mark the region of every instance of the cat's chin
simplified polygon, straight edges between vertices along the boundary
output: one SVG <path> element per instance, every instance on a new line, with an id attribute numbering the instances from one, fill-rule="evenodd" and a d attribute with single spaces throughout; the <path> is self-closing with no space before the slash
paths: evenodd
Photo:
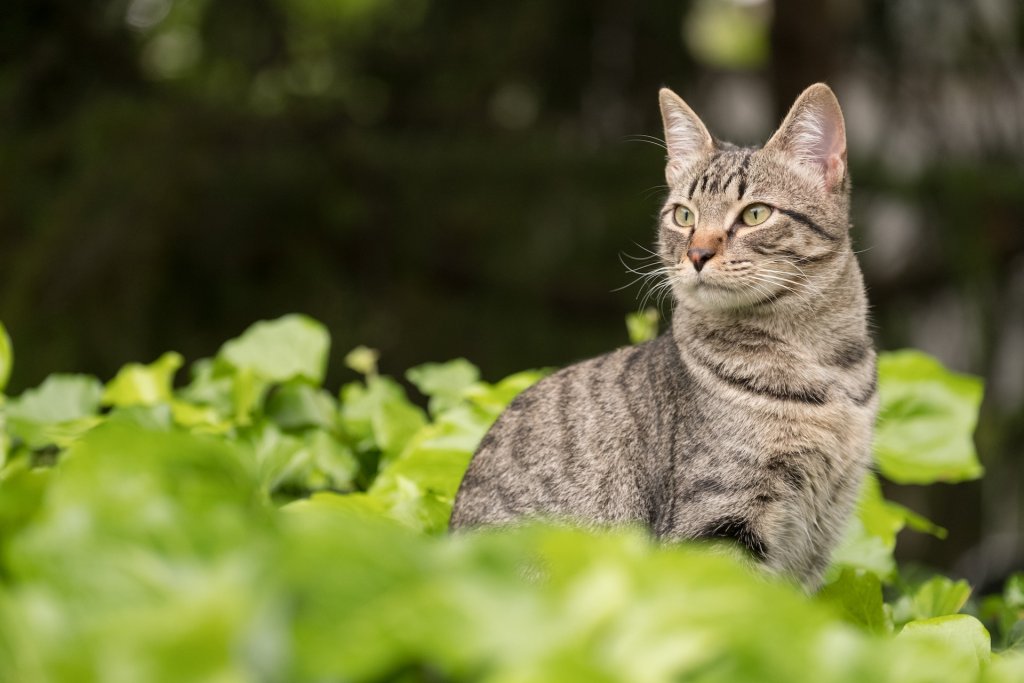
<path id="1" fill-rule="evenodd" d="M 693 281 L 683 284 L 677 288 L 676 295 L 681 299 L 685 298 L 693 307 L 710 311 L 740 310 L 766 304 L 764 296 L 747 288 L 739 289 L 704 280 Z"/>

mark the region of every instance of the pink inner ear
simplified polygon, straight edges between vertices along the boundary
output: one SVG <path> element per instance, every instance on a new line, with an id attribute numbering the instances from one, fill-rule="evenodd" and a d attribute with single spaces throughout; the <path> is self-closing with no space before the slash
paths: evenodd
<path id="1" fill-rule="evenodd" d="M 845 176 L 846 139 L 841 114 L 831 111 L 829 107 L 811 106 L 798 115 L 793 122 L 791 137 L 787 146 L 800 162 L 816 168 L 821 172 L 826 188 L 833 189 Z"/>

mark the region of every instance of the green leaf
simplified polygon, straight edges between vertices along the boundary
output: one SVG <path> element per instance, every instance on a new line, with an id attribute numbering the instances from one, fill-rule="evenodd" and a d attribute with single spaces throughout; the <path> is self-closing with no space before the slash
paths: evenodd
<path id="1" fill-rule="evenodd" d="M 657 309 L 653 308 L 646 308 L 645 310 L 631 313 L 626 316 L 626 322 L 629 339 L 632 344 L 638 344 L 655 338 L 658 334 L 659 320 L 659 315 Z"/>
<path id="2" fill-rule="evenodd" d="M 490 415 L 492 420 L 497 418 L 500 414 L 517 395 L 550 373 L 551 369 L 521 371 L 509 376 L 492 385 L 484 383 L 478 383 L 466 389 L 465 395 L 473 404 Z"/>
<path id="3" fill-rule="evenodd" d="M 95 377 L 83 375 L 51 374 L 36 388 L 27 390 L 19 396 L 8 401 L 6 407 L 7 416 L 15 420 L 45 424 L 66 422 L 94 415 L 98 412 L 103 391 L 102 385 Z"/>
<path id="4" fill-rule="evenodd" d="M 140 405 L 150 405 L 171 400 L 174 375 L 184 362 L 182 356 L 174 352 L 167 352 L 154 362 L 148 365 L 134 363 L 124 366 L 107 385 L 102 396 L 102 402 L 107 405 L 119 406 Z"/>
<path id="5" fill-rule="evenodd" d="M 8 428 L 12 435 L 22 440 L 31 448 L 39 448 L 53 444 L 65 447 L 102 420 L 97 415 L 103 390 L 102 384 L 94 376 L 53 374 L 47 377 L 39 387 L 27 390 L 17 397 L 9 400 L 6 405 Z"/>
<path id="6" fill-rule="evenodd" d="M 4 325 L 0 322 L 0 394 L 6 388 L 13 365 L 13 349 L 9 335 Z"/>
<path id="7" fill-rule="evenodd" d="M 405 376 L 422 393 L 430 398 L 429 411 L 435 416 L 459 402 L 467 390 L 479 380 L 479 369 L 467 360 L 459 358 L 445 363 L 428 363 L 409 369 Z"/>
<path id="8" fill-rule="evenodd" d="M 347 432 L 360 442 L 363 448 L 377 448 L 389 458 L 397 456 L 411 437 L 427 422 L 422 410 L 410 402 L 401 386 L 391 378 L 379 376 L 368 377 L 366 384 L 353 383 L 341 388 L 341 412 L 342 422 Z"/>
<path id="9" fill-rule="evenodd" d="M 313 387 L 302 381 L 293 380 L 274 389 L 267 399 L 264 409 L 266 415 L 284 429 L 300 429 L 312 427 L 318 427 L 326 429 L 334 429 L 338 419 L 338 407 L 333 397 L 324 390 Z"/>
<path id="10" fill-rule="evenodd" d="M 883 634 L 892 631 L 892 624 L 886 612 L 883 602 L 881 581 L 875 573 L 844 567 L 836 578 L 821 589 L 817 597 L 824 602 L 835 606 L 845 620 L 873 633 Z"/>
<path id="11" fill-rule="evenodd" d="M 378 371 L 378 363 L 380 355 L 379 351 L 365 346 L 360 345 L 350 351 L 344 358 L 345 365 L 351 369 L 367 377 L 376 375 Z"/>
<path id="12" fill-rule="evenodd" d="M 880 406 L 875 439 L 875 458 L 883 474 L 892 481 L 908 484 L 924 484 L 936 482 L 957 482 L 981 477 L 983 470 L 977 459 L 972 439 L 983 391 L 981 381 L 977 378 L 948 371 L 938 361 L 918 351 L 906 350 L 881 354 L 879 361 L 879 390 Z"/>
<path id="13" fill-rule="evenodd" d="M 988 632 L 978 620 L 971 616 L 958 614 L 908 622 L 896 638 L 897 643 L 924 646 L 925 651 L 947 663 L 946 680 L 953 681 L 968 681 L 977 677 L 983 665 L 988 663 L 991 657 L 990 638 Z"/>
<path id="14" fill-rule="evenodd" d="M 971 593 L 971 586 L 964 580 L 955 581 L 943 576 L 934 576 L 909 591 L 898 599 L 893 606 L 893 619 L 896 624 L 903 624 L 910 621 L 957 614 L 966 603 Z"/>
<path id="15" fill-rule="evenodd" d="M 261 379 L 273 382 L 282 382 L 295 378 L 302 377 L 316 384 L 322 383 L 325 375 L 330 343 L 329 335 L 324 325 L 306 316 L 293 314 L 274 320 L 255 323 L 239 337 L 224 344 L 217 356 L 240 370 L 248 370 Z"/>

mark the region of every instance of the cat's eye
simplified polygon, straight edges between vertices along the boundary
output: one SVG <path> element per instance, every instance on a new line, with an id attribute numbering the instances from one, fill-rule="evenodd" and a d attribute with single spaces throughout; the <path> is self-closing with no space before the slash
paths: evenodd
<path id="1" fill-rule="evenodd" d="M 693 227 L 695 222 L 694 214 L 690 208 L 680 205 L 675 208 L 673 215 L 673 219 L 676 224 L 681 227 Z"/>
<path id="2" fill-rule="evenodd" d="M 744 209 L 741 215 L 742 222 L 747 226 L 755 226 L 764 223 L 770 215 L 773 210 L 768 205 L 761 203 L 756 203 L 748 206 Z"/>

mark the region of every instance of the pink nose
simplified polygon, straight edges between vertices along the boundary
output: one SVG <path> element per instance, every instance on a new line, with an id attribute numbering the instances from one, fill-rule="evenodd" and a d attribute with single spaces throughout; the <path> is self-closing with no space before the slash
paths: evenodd
<path id="1" fill-rule="evenodd" d="M 693 264 L 695 269 L 699 272 L 701 271 L 707 261 L 711 259 L 717 252 L 713 249 L 701 248 L 695 248 L 688 249 L 687 255 Z"/>

